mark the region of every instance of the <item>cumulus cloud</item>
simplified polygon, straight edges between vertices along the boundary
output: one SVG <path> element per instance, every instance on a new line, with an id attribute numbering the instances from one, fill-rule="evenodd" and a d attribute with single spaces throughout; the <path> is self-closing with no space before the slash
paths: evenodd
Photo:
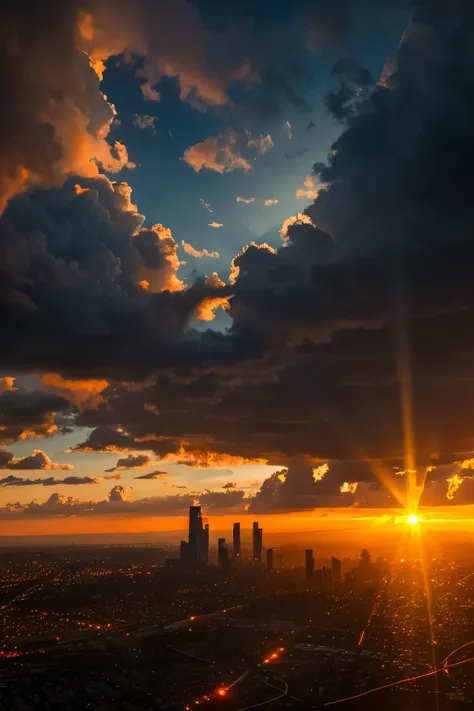
<path id="1" fill-rule="evenodd" d="M 309 175 L 305 178 L 304 183 L 304 188 L 299 188 L 296 192 L 296 198 L 313 200 L 317 199 L 318 195 L 318 184 L 314 176 Z"/>
<path id="2" fill-rule="evenodd" d="M 186 253 L 195 258 L 200 258 L 204 257 L 213 258 L 219 258 L 220 254 L 216 251 L 211 252 L 206 249 L 201 250 L 197 250 L 190 244 L 183 240 L 182 243 L 183 248 Z M 209 226 L 220 227 L 223 226 L 216 223 L 211 223 L 212 224 Z"/>
<path id="3" fill-rule="evenodd" d="M 2 28 L 2 62 L 0 66 L 5 103 L 9 108 L 0 126 L 2 165 L 0 176 L 0 213 L 11 197 L 35 186 L 61 185 L 67 175 L 73 174 L 91 177 L 98 175 L 100 165 L 108 172 L 117 172 L 129 163 L 126 147 L 117 141 L 109 145 L 107 137 L 116 111 L 99 89 L 99 78 L 91 65 L 87 56 L 76 48 L 78 2 L 66 4 L 54 1 L 43 7 L 35 6 L 30 8 L 26 23 L 22 7 L 10 3 L 3 13 Z"/>
<path id="4" fill-rule="evenodd" d="M 292 128 L 291 124 L 289 120 L 286 120 L 284 126 L 285 132 L 286 130 L 287 139 L 290 140 L 293 138 Z"/>
<path id="5" fill-rule="evenodd" d="M 236 202 L 239 203 L 247 204 L 251 204 L 255 202 L 255 198 L 253 197 L 248 198 L 240 197 L 240 196 L 236 198 Z"/>
<path id="6" fill-rule="evenodd" d="M 263 155 L 274 146 L 273 141 L 270 135 L 254 137 L 248 132 L 239 133 L 230 130 L 210 137 L 186 149 L 182 159 L 197 172 L 205 168 L 219 173 L 232 172 L 240 169 L 246 172 L 252 169 L 253 164 L 258 156 Z"/>
<path id="7" fill-rule="evenodd" d="M 212 221 L 212 222 L 208 224 L 208 226 L 217 229 L 221 228 L 224 226 L 223 223 L 219 223 L 215 221 Z M 214 253 L 212 254 L 217 254 L 218 256 L 218 253 Z"/>
<path id="8" fill-rule="evenodd" d="M 272 206 L 278 204 L 279 201 L 276 199 L 265 199 L 264 201 L 264 205 L 265 207 Z"/>
<path id="9" fill-rule="evenodd" d="M 52 470 L 61 470 L 65 471 L 73 469 L 73 466 L 69 464 L 61 464 L 53 462 L 44 451 L 37 449 L 32 454 L 22 458 L 12 456 L 11 459 L 2 467 L 10 469 L 18 469 L 27 470 L 31 469 Z"/>

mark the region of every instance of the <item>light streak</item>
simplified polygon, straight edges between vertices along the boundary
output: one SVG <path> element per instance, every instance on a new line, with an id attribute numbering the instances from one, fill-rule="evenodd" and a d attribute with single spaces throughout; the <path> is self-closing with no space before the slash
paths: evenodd
<path id="1" fill-rule="evenodd" d="M 401 680 L 376 687 L 354 695 L 325 703 L 324 706 L 330 706 L 366 696 L 381 690 L 388 689 L 425 678 L 436 675 L 442 671 L 446 671 L 451 668 L 457 667 L 470 662 L 474 662 L 474 657 L 472 657 L 467 659 L 440 667 L 429 672 L 414 676 L 405 678 Z"/>
<path id="2" fill-rule="evenodd" d="M 231 684 L 227 687 L 227 690 L 229 690 L 241 681 L 249 674 L 249 670 L 247 670 Z"/>
<path id="3" fill-rule="evenodd" d="M 447 661 L 459 651 L 465 648 L 474 644 L 474 640 L 472 640 L 460 646 L 448 654 L 445 658 L 442 663 L 443 666 L 446 665 Z"/>

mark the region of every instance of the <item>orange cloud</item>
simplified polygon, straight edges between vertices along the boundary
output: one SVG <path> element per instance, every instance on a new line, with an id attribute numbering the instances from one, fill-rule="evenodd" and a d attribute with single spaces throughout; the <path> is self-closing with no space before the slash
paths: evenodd
<path id="1" fill-rule="evenodd" d="M 236 198 L 236 202 L 239 203 L 247 204 L 251 204 L 255 202 L 255 198 L 254 197 L 248 198 L 240 197 L 240 196 Z"/>
<path id="2" fill-rule="evenodd" d="M 73 469 L 72 464 L 60 464 L 52 462 L 52 461 L 44 451 L 37 449 L 39 450 L 33 450 L 33 454 L 22 458 L 18 457 L 12 457 L 7 466 L 8 469 L 15 469 L 28 470 L 32 469 L 51 470 L 60 470 L 67 471 Z"/>
<path id="3" fill-rule="evenodd" d="M 279 201 L 276 199 L 265 199 L 264 202 L 264 206 L 272 206 L 278 204 Z"/>
<path id="4" fill-rule="evenodd" d="M 250 133 L 246 132 L 240 134 L 231 130 L 208 138 L 188 148 L 183 155 L 183 160 L 198 173 L 204 168 L 220 173 L 231 172 L 239 169 L 248 172 L 251 168 L 256 156 L 265 154 L 274 144 L 270 135 L 257 137 L 252 137 Z"/>
<path id="5" fill-rule="evenodd" d="M 458 474 L 454 474 L 454 475 L 446 479 L 448 486 L 446 497 L 448 500 L 452 500 L 455 494 L 459 489 L 464 481 L 463 477 Z"/>
<path id="6" fill-rule="evenodd" d="M 306 199 L 310 199 L 315 200 L 318 196 L 318 190 L 319 184 L 313 176 L 307 176 L 304 181 L 304 188 L 299 188 L 296 192 L 296 198 Z"/>
<path id="7" fill-rule="evenodd" d="M 0 377 L 0 394 L 4 392 L 17 390 L 18 389 L 14 387 L 15 378 L 10 376 L 6 376 L 4 377 Z"/>
<path id="8" fill-rule="evenodd" d="M 206 285 L 216 288 L 224 287 L 225 286 L 225 282 L 220 279 L 219 275 L 215 272 L 208 276 L 206 276 L 205 281 Z"/>
<path id="9" fill-rule="evenodd" d="M 284 221 L 280 230 L 280 235 L 283 240 L 286 241 L 288 236 L 288 230 L 292 225 L 301 224 L 313 224 L 312 220 L 307 214 L 297 213 L 296 215 L 288 218 Z"/>
<path id="10" fill-rule="evenodd" d="M 210 297 L 202 300 L 196 310 L 196 314 L 195 316 L 196 320 L 207 321 L 211 321 L 215 318 L 217 309 L 221 308 L 225 311 L 230 310 L 230 304 L 229 299 L 232 297 Z"/>
<path id="11" fill-rule="evenodd" d="M 268 460 L 259 458 L 250 458 L 207 450 L 193 449 L 183 443 L 177 452 L 167 454 L 159 461 L 168 462 L 175 462 L 185 464 L 189 466 L 203 468 L 225 468 L 253 464 L 266 464 Z"/>
<path id="12" fill-rule="evenodd" d="M 178 244 L 174 240 L 170 229 L 156 223 L 150 230 L 143 229 L 135 236 L 135 244 L 139 255 L 143 255 L 136 271 L 138 283 L 144 288 L 144 283 L 147 283 L 146 290 L 152 293 L 160 293 L 164 291 L 182 291 L 185 287 L 184 283 L 176 276 L 181 263 L 177 255 Z M 147 260 L 150 254 L 155 254 L 157 259 Z M 141 256 L 136 256 L 139 261 Z"/>
<path id="13" fill-rule="evenodd" d="M 89 55 L 100 76 L 103 72 L 104 62 L 109 57 L 125 53 L 125 61 L 130 61 L 133 55 L 140 55 L 144 60 L 136 76 L 144 81 L 141 88 L 145 99 L 152 101 L 161 101 L 161 95 L 158 86 L 164 76 L 175 77 L 178 83 L 180 99 L 199 109 L 207 105 L 221 106 L 229 102 L 228 87 L 238 82 L 247 81 L 253 76 L 249 61 L 244 61 L 236 65 L 230 55 L 217 65 L 208 56 L 209 39 L 221 43 L 220 37 L 204 28 L 197 6 L 184 0 L 161 0 L 155 3 L 143 2 L 131 4 L 96 3 L 92 13 L 81 13 L 77 24 L 78 46 Z"/>
<path id="14" fill-rule="evenodd" d="M 345 482 L 341 485 L 340 489 L 340 493 L 348 493 L 352 494 L 356 493 L 358 485 L 358 482 Z"/>
<path id="15" fill-rule="evenodd" d="M 211 222 L 207 225 L 210 227 L 218 229 L 223 227 L 224 226 L 223 223 L 219 223 L 215 221 Z"/>
<path id="16" fill-rule="evenodd" d="M 91 408 L 96 409 L 100 404 L 104 402 L 104 398 L 100 394 L 110 385 L 107 380 L 88 379 L 70 380 L 65 379 L 58 373 L 45 373 L 40 379 L 43 386 L 46 391 L 56 393 L 63 396 L 70 402 L 80 409 Z"/>
<path id="17" fill-rule="evenodd" d="M 210 252 L 206 249 L 201 250 L 197 250 L 190 244 L 183 240 L 182 242 L 182 246 L 185 252 L 191 256 L 195 258 L 200 258 L 204 257 L 213 258 L 219 258 L 220 254 L 216 251 Z"/>

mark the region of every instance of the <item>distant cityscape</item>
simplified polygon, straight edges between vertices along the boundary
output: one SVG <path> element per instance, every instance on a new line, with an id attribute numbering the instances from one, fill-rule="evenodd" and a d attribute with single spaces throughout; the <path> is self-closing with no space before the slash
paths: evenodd
<path id="1" fill-rule="evenodd" d="M 209 564 L 210 556 L 210 523 L 203 518 L 201 506 L 192 504 L 189 509 L 188 541 L 180 541 L 180 558 L 168 558 L 165 563 L 169 567 L 179 567 L 183 570 L 194 570 L 205 567 Z M 264 553 L 266 571 L 282 570 L 284 565 L 283 555 L 278 555 L 278 549 L 273 547 L 265 548 L 263 544 L 263 530 L 257 520 L 252 523 L 252 555 L 248 558 L 248 563 L 257 567 L 264 565 Z M 305 581 L 310 586 L 328 584 L 332 582 L 339 584 L 342 580 L 342 562 L 339 558 L 332 556 L 330 567 L 326 566 L 315 568 L 315 561 L 312 549 L 306 549 L 304 561 L 305 567 Z M 220 570 L 224 572 L 228 571 L 230 566 L 237 567 L 245 561 L 242 556 L 241 533 L 241 522 L 234 522 L 232 532 L 232 557 L 225 537 L 218 538 L 217 553 L 217 563 Z M 366 556 L 361 559 L 362 568 L 368 571 L 370 564 L 370 556 Z"/>
<path id="2" fill-rule="evenodd" d="M 256 520 L 249 531 L 234 521 L 230 546 L 221 530 L 214 546 L 209 544 L 210 527 L 198 505 L 189 511 L 188 539 L 179 546 L 75 546 L 0 549 L 0 711 L 28 711 L 47 708 L 57 711 L 147 711 L 219 708 L 235 711 L 268 704 L 277 709 L 321 709 L 346 697 L 364 695 L 350 702 L 350 709 L 365 711 L 383 703 L 387 710 L 432 709 L 436 697 L 440 711 L 460 711 L 474 704 L 474 680 L 469 660 L 473 653 L 474 605 L 474 561 L 471 544 L 448 551 L 429 545 L 423 566 L 416 550 L 403 549 L 385 557 L 374 557 L 364 548 L 357 556 L 333 555 L 323 539 L 308 538 L 305 546 L 265 546 L 264 531 Z M 445 663 L 455 665 L 435 681 L 432 674 Z"/>

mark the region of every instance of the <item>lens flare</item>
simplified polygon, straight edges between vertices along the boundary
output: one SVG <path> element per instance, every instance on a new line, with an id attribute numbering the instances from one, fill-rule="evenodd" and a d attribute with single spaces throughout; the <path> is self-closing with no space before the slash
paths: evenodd
<path id="1" fill-rule="evenodd" d="M 407 519 L 407 523 L 410 525 L 417 525 L 419 521 L 418 517 L 417 515 L 412 513 L 413 514 L 408 515 Z"/>

